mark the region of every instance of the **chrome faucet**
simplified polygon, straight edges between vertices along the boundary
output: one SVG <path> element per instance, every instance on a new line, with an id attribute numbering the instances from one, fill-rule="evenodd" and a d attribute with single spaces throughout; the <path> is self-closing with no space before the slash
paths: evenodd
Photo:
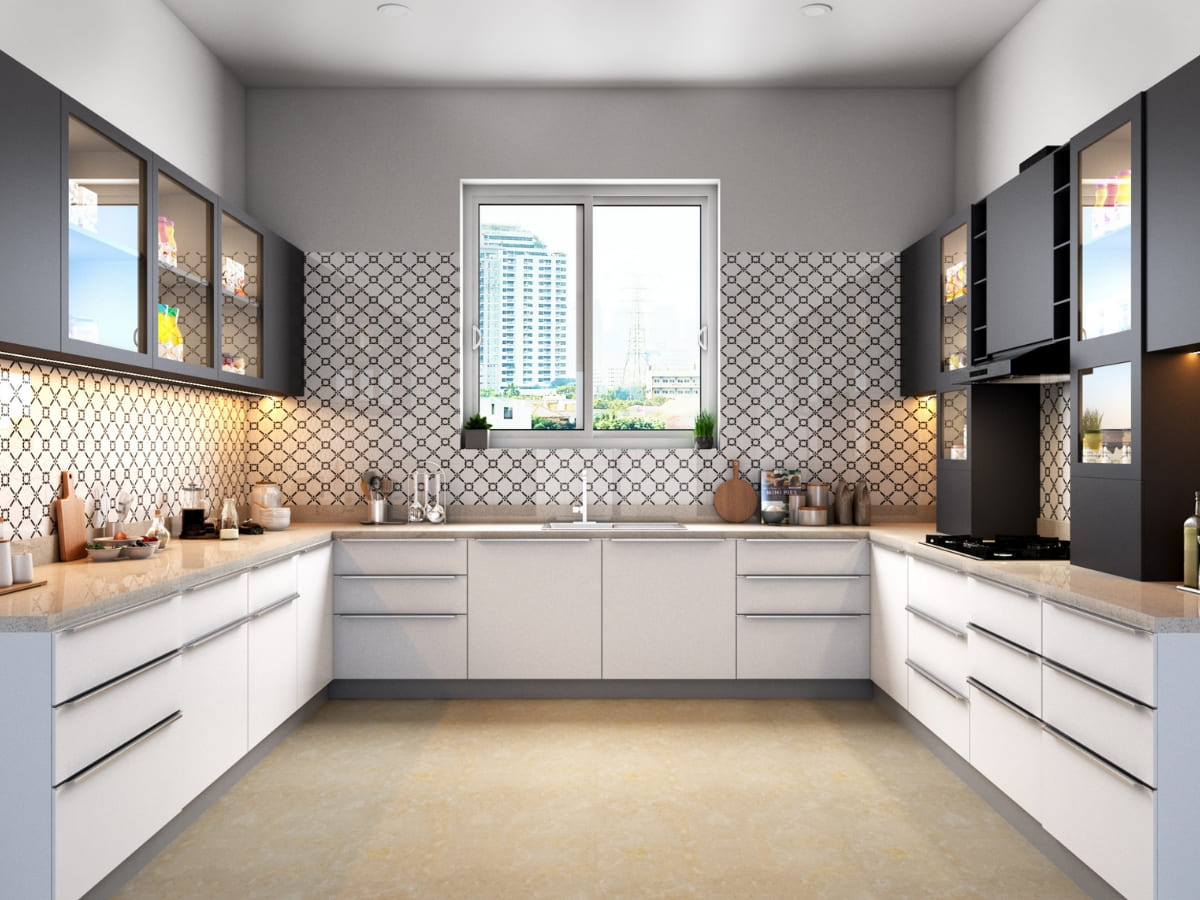
<path id="1" fill-rule="evenodd" d="M 589 521 L 587 516 L 588 498 L 587 476 L 585 471 L 581 476 L 582 485 L 581 494 L 581 503 L 577 506 L 572 506 L 572 513 L 581 513 L 581 523 L 586 523 Z"/>

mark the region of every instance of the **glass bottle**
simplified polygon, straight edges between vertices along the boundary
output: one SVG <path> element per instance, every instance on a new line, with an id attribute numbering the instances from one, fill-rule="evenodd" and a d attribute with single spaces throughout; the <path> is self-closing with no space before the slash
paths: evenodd
<path id="1" fill-rule="evenodd" d="M 1195 495 L 1195 501 L 1194 514 L 1186 519 L 1184 523 L 1184 566 L 1183 585 L 1190 588 L 1200 588 L 1200 548 L 1197 543 L 1200 532 L 1200 490 Z"/>
<path id="2" fill-rule="evenodd" d="M 223 540 L 238 539 L 238 514 L 235 502 L 232 498 L 226 498 L 223 504 L 219 520 L 219 538 Z"/>
<path id="3" fill-rule="evenodd" d="M 428 496 L 426 495 L 424 504 L 419 491 L 419 472 L 414 469 L 412 492 L 410 496 L 408 515 L 408 521 L 411 523 L 417 523 L 425 521 L 425 505 L 428 501 Z M 426 482 L 426 490 L 428 486 Z"/>
<path id="4" fill-rule="evenodd" d="M 425 483 L 425 513 L 427 521 L 432 524 L 440 524 L 444 522 L 445 516 L 445 511 L 441 501 L 441 477 L 440 471 L 435 473 L 426 472 Z"/>
<path id="5" fill-rule="evenodd" d="M 170 538 L 170 532 L 166 527 L 161 508 L 155 508 L 147 533 L 147 537 L 155 537 L 157 540 L 157 550 L 165 549 Z"/>

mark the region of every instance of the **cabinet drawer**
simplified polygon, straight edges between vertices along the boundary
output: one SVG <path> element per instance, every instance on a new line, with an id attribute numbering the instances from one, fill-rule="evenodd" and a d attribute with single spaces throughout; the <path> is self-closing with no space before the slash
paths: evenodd
<path id="1" fill-rule="evenodd" d="M 249 612 L 254 613 L 290 596 L 297 595 L 296 557 L 292 556 L 286 559 L 256 567 L 249 571 L 248 594 Z"/>
<path id="2" fill-rule="evenodd" d="M 967 692 L 967 641 L 965 635 L 959 636 L 940 627 L 921 615 L 910 611 L 908 629 L 908 659 L 916 663 L 922 668 L 964 696 Z"/>
<path id="3" fill-rule="evenodd" d="M 394 614 L 417 613 L 442 613 L 465 614 L 467 610 L 467 576 L 449 575 L 417 575 L 371 576 L 341 575 L 335 578 L 334 613 L 387 613 Z"/>
<path id="4" fill-rule="evenodd" d="M 334 543 L 334 574 L 467 574 L 467 541 L 451 539 L 414 539 L 394 540 L 372 539 L 343 539 Z"/>
<path id="5" fill-rule="evenodd" d="M 1043 655 L 1048 659 L 1061 664 L 1151 706 L 1156 704 L 1155 689 L 1154 637 L 1152 633 L 1111 621 L 1084 611 L 1072 609 L 1048 600 L 1042 603 L 1043 641 Z"/>
<path id="6" fill-rule="evenodd" d="M 176 782 L 181 743 L 177 714 L 172 714 L 118 753 L 72 781 L 53 789 L 55 896 L 59 900 L 75 900 L 91 888 L 179 812 L 183 804 Z"/>
<path id="7" fill-rule="evenodd" d="M 1038 596 L 1003 586 L 994 582 L 968 576 L 968 608 L 970 621 L 999 636 L 1040 654 L 1042 647 L 1041 601 Z"/>
<path id="8" fill-rule="evenodd" d="M 908 711 L 952 749 L 965 759 L 969 758 L 969 711 L 967 695 L 942 684 L 934 677 L 909 661 L 908 697 L 909 701 Z"/>
<path id="9" fill-rule="evenodd" d="M 149 602 L 141 606 L 55 633 L 53 643 L 54 677 L 53 704 L 61 703 L 178 648 L 181 642 L 181 597 L 177 594 Z"/>
<path id="10" fill-rule="evenodd" d="M 909 557 L 909 581 L 908 600 L 910 605 L 960 630 L 965 629 L 968 619 L 967 576 L 950 568 Z"/>
<path id="11" fill-rule="evenodd" d="M 737 612 L 742 613 L 792 613 L 867 614 L 870 606 L 869 577 L 858 575 L 808 576 L 781 575 L 753 575 L 737 577 Z"/>
<path id="12" fill-rule="evenodd" d="M 1040 817 L 1041 769 L 1041 722 L 973 684 L 969 689 L 970 763 L 984 776 L 1036 819 Z"/>
<path id="13" fill-rule="evenodd" d="M 1135 900 L 1146 900 L 1154 896 L 1154 860 L 1155 792 L 1114 772 L 1094 756 L 1046 729 L 1042 736 L 1042 779 L 1041 823 L 1047 831 L 1125 897 Z"/>
<path id="14" fill-rule="evenodd" d="M 756 574 L 760 575 L 783 574 L 869 574 L 869 543 L 863 540 L 823 539 L 746 539 L 737 541 L 737 574 Z"/>
<path id="15" fill-rule="evenodd" d="M 58 785 L 181 708 L 181 651 L 176 650 L 172 655 L 148 664 L 119 680 L 54 708 L 54 752 L 53 783 Z"/>
<path id="16" fill-rule="evenodd" d="M 183 591 L 182 614 L 183 620 L 182 639 L 184 643 L 196 640 L 246 616 L 248 612 L 248 574 L 243 572 Z"/>
<path id="17" fill-rule="evenodd" d="M 463 616 L 381 616 L 377 617 L 337 615 L 334 620 L 334 677 L 340 679 L 465 679 L 467 675 L 467 618 Z"/>
<path id="18" fill-rule="evenodd" d="M 746 679 L 767 678 L 790 679 L 865 679 L 870 677 L 869 641 L 869 617 L 864 615 L 792 616 L 767 616 L 739 615 L 737 622 L 737 677 Z"/>
<path id="19" fill-rule="evenodd" d="M 1042 670 L 1040 657 L 1025 649 L 1005 641 L 972 624 L 968 629 L 968 674 L 988 687 L 1039 718 L 1042 711 Z"/>
<path id="20" fill-rule="evenodd" d="M 1104 688 L 1057 668 L 1050 663 L 1043 666 L 1043 718 L 1047 723 L 1147 784 L 1155 787 L 1155 710 L 1118 696 Z"/>

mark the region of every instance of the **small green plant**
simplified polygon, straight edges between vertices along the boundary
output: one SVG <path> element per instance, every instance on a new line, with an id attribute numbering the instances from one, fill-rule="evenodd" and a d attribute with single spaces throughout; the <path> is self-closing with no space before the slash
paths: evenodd
<path id="1" fill-rule="evenodd" d="M 1095 409 L 1084 409 L 1080 415 L 1080 426 L 1081 432 L 1097 432 L 1101 430 L 1101 426 L 1103 414 Z"/>
<path id="2" fill-rule="evenodd" d="M 468 418 L 464 426 L 465 429 L 472 430 L 488 429 L 492 428 L 486 417 L 477 413 Z"/>
<path id="3" fill-rule="evenodd" d="M 701 411 L 695 416 L 694 431 L 695 437 L 705 437 L 710 438 L 714 436 L 715 428 L 715 415 L 707 411 Z"/>

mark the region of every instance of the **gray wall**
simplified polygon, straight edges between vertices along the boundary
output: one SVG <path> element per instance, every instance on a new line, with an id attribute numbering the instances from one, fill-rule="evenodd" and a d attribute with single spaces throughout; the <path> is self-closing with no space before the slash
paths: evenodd
<path id="1" fill-rule="evenodd" d="M 247 97 L 248 207 L 302 248 L 311 250 L 452 249 L 459 245 L 459 179 L 498 177 L 553 178 L 720 178 L 722 185 L 722 242 L 725 247 L 843 250 L 903 248 L 951 210 L 952 194 L 953 93 L 948 90 L 698 90 L 462 89 L 352 90 L 251 89 Z"/>

